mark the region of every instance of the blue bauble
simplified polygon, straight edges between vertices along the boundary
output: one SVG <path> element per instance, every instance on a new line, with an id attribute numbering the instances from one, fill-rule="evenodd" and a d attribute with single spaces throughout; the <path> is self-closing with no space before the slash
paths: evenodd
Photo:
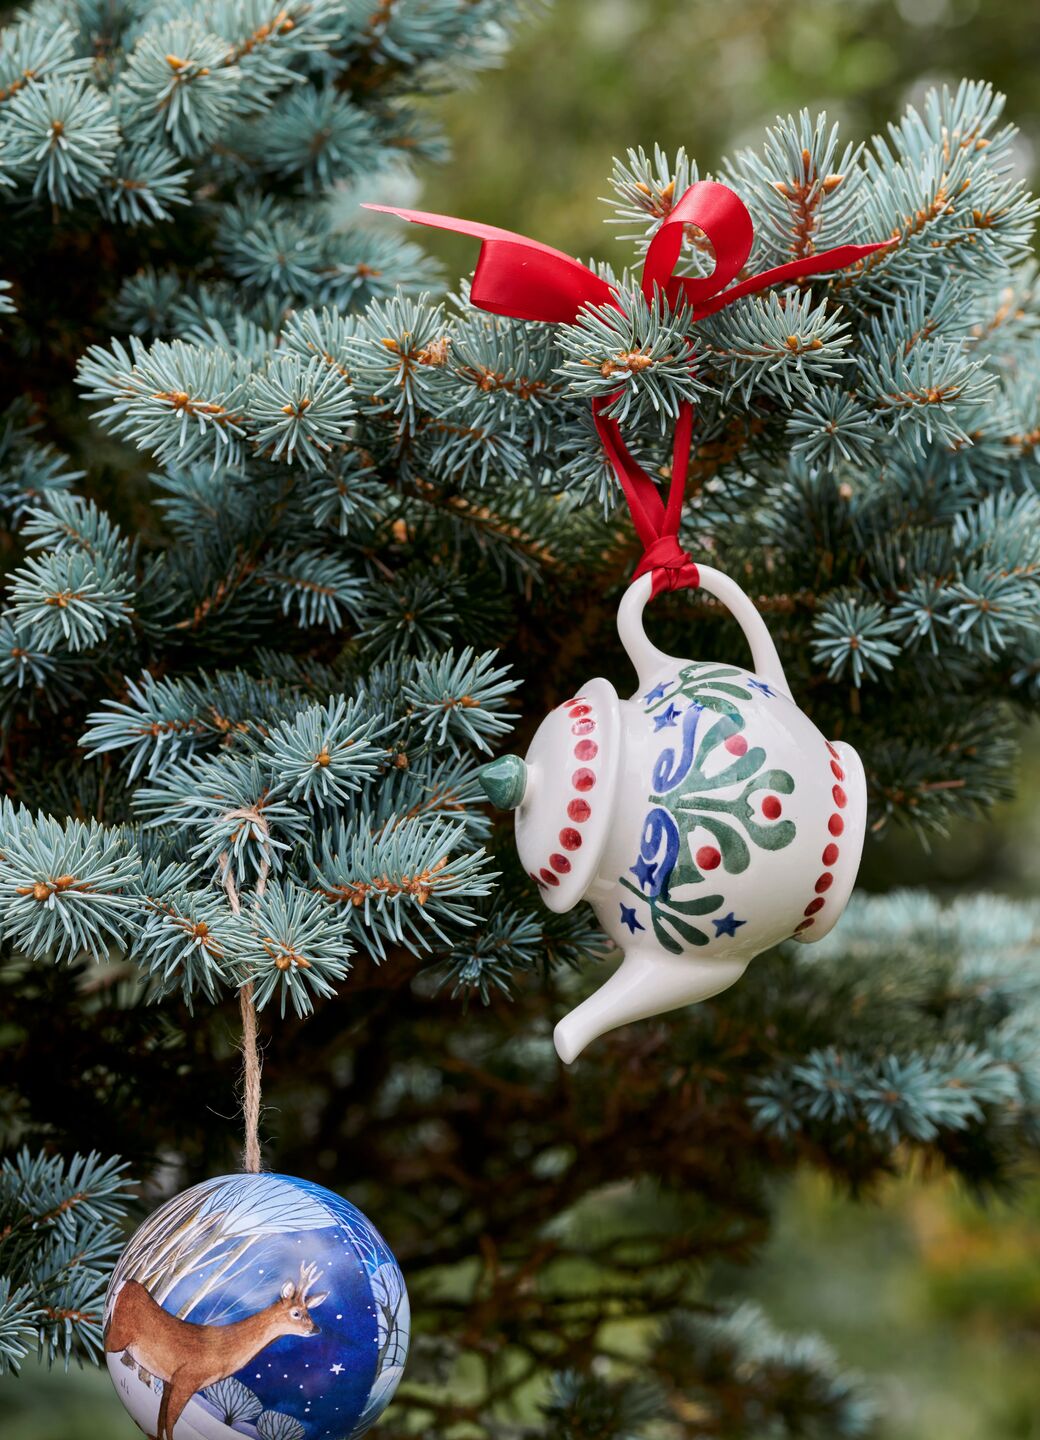
<path id="1" fill-rule="evenodd" d="M 105 1349 L 109 1370 L 125 1408 L 145 1434 L 163 1440 L 349 1440 L 369 1428 L 389 1402 L 403 1373 L 409 1338 L 409 1301 L 398 1263 L 378 1232 L 358 1209 L 325 1188 L 291 1177 L 273 1174 L 239 1174 L 206 1181 L 182 1193 L 154 1213 L 133 1236 L 114 1270 L 105 1305 Z"/>

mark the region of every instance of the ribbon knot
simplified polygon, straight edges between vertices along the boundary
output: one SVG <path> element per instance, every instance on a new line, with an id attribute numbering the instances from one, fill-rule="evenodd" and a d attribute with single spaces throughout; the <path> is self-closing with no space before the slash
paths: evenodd
<path id="1" fill-rule="evenodd" d="M 695 588 L 699 585 L 699 572 L 690 555 L 680 545 L 675 535 L 662 534 L 645 547 L 643 556 L 633 575 L 634 580 L 646 573 L 652 573 L 654 595 L 663 589 L 673 590 L 686 587 Z"/>
<path id="2" fill-rule="evenodd" d="M 844 268 L 895 242 L 891 240 L 863 245 L 845 245 L 777 266 L 733 284 L 751 254 L 754 232 L 749 210 L 732 189 L 716 181 L 698 181 L 688 187 L 656 230 L 645 257 L 641 281 L 642 294 L 651 305 L 662 295 L 673 308 L 685 301 L 697 321 L 773 284 Z M 477 237 L 483 242 L 471 286 L 472 304 L 491 313 L 531 321 L 573 324 L 584 305 L 619 305 L 614 288 L 599 275 L 565 253 L 509 230 L 443 215 L 370 204 L 369 209 L 391 213 L 406 220 Z M 668 500 L 663 502 L 654 481 L 629 452 L 616 421 L 606 413 L 619 391 L 591 402 L 596 430 L 625 495 L 645 553 L 635 575 L 653 572 L 653 592 L 698 585 L 697 569 L 677 541 L 689 461 L 693 412 L 690 401 L 678 406 Z M 698 227 L 710 241 L 716 258 L 712 273 L 703 277 L 675 276 L 687 225 Z"/>

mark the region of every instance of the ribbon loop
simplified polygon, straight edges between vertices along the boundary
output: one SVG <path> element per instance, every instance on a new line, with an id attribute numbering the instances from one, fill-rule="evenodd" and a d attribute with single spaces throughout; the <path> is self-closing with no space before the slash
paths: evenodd
<path id="1" fill-rule="evenodd" d="M 641 281 L 642 294 L 651 305 L 659 294 L 674 308 L 684 298 L 698 320 L 773 284 L 844 268 L 896 242 L 892 240 L 862 245 L 846 245 L 788 262 L 734 283 L 750 257 L 754 235 L 752 219 L 745 203 L 726 184 L 705 180 L 690 185 L 660 224 L 647 249 Z M 473 236 L 482 241 L 471 289 L 472 304 L 489 312 L 529 321 L 574 323 L 583 305 L 619 304 L 612 285 L 576 259 L 535 240 L 501 228 L 432 213 L 379 205 L 366 206 L 410 221 Z M 667 505 L 662 500 L 654 480 L 631 455 L 616 420 L 606 413 L 618 392 L 592 400 L 593 419 L 603 448 L 624 492 L 644 554 L 635 576 L 653 573 L 653 592 L 699 584 L 697 567 L 677 542 L 692 438 L 693 406 L 687 401 L 679 405 Z M 698 227 L 711 243 L 716 259 L 712 274 L 702 277 L 675 276 L 686 226 Z"/>
<path id="2" fill-rule="evenodd" d="M 652 303 L 656 288 L 674 305 L 683 297 L 692 304 L 716 295 L 738 275 L 750 255 L 754 232 L 750 213 L 742 200 L 728 186 L 712 181 L 698 181 L 687 189 L 653 236 L 645 258 L 642 282 L 643 296 Z M 685 230 L 688 225 L 696 226 L 707 237 L 715 253 L 715 267 L 706 277 L 676 277 L 674 273 L 681 251 Z"/>
<path id="3" fill-rule="evenodd" d="M 583 305 L 616 303 L 614 291 L 610 284 L 576 259 L 541 242 L 495 226 L 432 213 L 366 203 L 363 208 L 388 213 L 411 222 L 472 236 L 482 242 L 471 286 L 471 303 L 486 311 L 524 320 L 553 323 L 573 323 Z"/>

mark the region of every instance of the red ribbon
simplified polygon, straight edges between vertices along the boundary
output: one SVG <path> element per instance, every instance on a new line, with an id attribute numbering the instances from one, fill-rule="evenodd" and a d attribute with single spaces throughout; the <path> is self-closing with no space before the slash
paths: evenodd
<path id="1" fill-rule="evenodd" d="M 644 260 L 641 287 L 648 304 L 661 294 L 674 309 L 684 298 L 697 321 L 744 297 L 781 282 L 844 268 L 893 242 L 846 245 L 780 265 L 732 285 L 750 255 L 754 232 L 749 210 L 733 190 L 717 181 L 697 181 L 684 192 L 654 234 Z M 614 287 L 587 267 L 561 251 L 499 227 L 433 213 L 369 204 L 367 208 L 390 213 L 407 220 L 480 238 L 482 244 L 471 287 L 472 303 L 489 312 L 529 321 L 573 323 L 584 305 L 618 304 Z M 616 420 L 605 413 L 615 396 L 594 398 L 591 409 L 597 432 L 624 492 L 645 553 L 635 575 L 653 572 L 653 592 L 698 585 L 697 568 L 677 540 L 689 461 L 693 412 L 691 402 L 681 402 L 674 436 L 673 459 L 667 502 L 663 502 L 654 480 L 631 455 Z M 706 277 L 675 276 L 686 225 L 696 226 L 709 239 L 715 254 L 715 269 Z"/>

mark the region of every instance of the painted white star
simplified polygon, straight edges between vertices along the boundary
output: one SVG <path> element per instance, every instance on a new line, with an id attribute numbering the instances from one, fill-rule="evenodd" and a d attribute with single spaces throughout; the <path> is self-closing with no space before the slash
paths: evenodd
<path id="1" fill-rule="evenodd" d="M 344 1368 L 341 1364 L 337 1363 L 330 1367 L 330 1372 L 336 1375 L 343 1374 Z"/>

